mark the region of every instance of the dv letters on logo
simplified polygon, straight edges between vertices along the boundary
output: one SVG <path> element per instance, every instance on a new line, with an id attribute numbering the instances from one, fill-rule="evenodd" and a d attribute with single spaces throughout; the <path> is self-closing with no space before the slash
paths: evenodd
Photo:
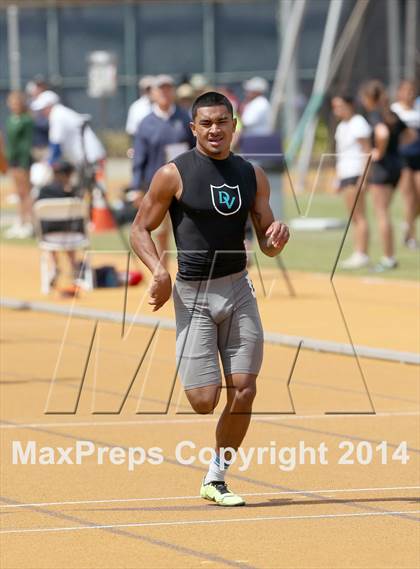
<path id="1" fill-rule="evenodd" d="M 230 186 L 226 184 L 219 186 L 215 186 L 211 185 L 211 192 L 213 205 L 218 213 L 225 215 L 231 215 L 237 212 L 241 206 L 241 197 L 239 187 L 238 185 L 234 186 Z"/>

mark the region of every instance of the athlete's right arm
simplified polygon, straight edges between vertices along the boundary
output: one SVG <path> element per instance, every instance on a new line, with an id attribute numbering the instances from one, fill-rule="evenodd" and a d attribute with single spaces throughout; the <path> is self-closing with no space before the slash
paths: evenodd
<path id="1" fill-rule="evenodd" d="M 375 144 L 372 150 L 372 157 L 373 161 L 378 161 L 382 159 L 386 152 L 390 136 L 390 132 L 388 126 L 384 123 L 377 123 L 374 128 L 374 136 Z"/>
<path id="2" fill-rule="evenodd" d="M 143 199 L 131 229 L 130 240 L 132 248 L 136 254 L 149 269 L 154 276 L 150 288 L 150 297 L 149 304 L 154 306 L 153 311 L 158 310 L 169 298 L 172 290 L 170 275 L 161 264 L 157 250 L 151 236 L 151 232 L 161 224 L 170 206 L 172 200 L 179 190 L 181 182 L 179 172 L 174 164 L 167 164 L 160 168 L 153 177 L 150 187 Z"/>

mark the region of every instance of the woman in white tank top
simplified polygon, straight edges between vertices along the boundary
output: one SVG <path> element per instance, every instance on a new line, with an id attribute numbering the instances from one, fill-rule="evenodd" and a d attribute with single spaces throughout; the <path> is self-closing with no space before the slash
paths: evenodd
<path id="1" fill-rule="evenodd" d="M 365 187 L 363 187 L 358 196 L 360 177 L 362 176 L 371 147 L 370 142 L 371 128 L 367 121 L 360 115 L 355 113 L 353 98 L 348 95 L 337 95 L 332 98 L 332 109 L 335 116 L 340 121 L 335 131 L 336 153 L 336 167 L 339 189 L 343 193 L 349 215 L 353 209 L 354 204 L 357 199 L 352 219 L 354 246 L 354 251 L 352 255 L 341 263 L 341 268 L 348 269 L 356 269 L 368 266 L 370 262 L 368 251 L 369 229 L 365 211 Z"/>

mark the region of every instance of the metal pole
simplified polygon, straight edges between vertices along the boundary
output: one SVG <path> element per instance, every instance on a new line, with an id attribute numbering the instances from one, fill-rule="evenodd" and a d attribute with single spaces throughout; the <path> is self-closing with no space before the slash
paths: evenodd
<path id="1" fill-rule="evenodd" d="M 327 84 L 331 60 L 340 17 L 343 3 L 342 0 L 331 0 L 329 6 L 325 31 L 323 39 L 317 68 L 311 98 L 315 97 L 315 101 L 323 98 Z M 317 123 L 314 115 L 309 121 L 306 129 L 298 164 L 299 179 L 298 184 L 298 190 L 302 191 L 304 188 L 304 179 L 308 170 L 314 141 Z"/>
<path id="2" fill-rule="evenodd" d="M 361 23 L 370 0 L 358 0 L 334 50 L 334 54 L 329 66 L 329 73 L 325 89 L 329 87 L 339 67 L 351 41 L 353 40 L 355 34 Z M 301 143 L 306 134 L 306 128 L 312 117 L 316 115 L 322 103 L 324 93 L 315 93 L 313 92 L 290 142 L 287 149 L 286 157 L 288 161 L 292 161 L 295 157 Z"/>
<path id="3" fill-rule="evenodd" d="M 295 50 L 299 31 L 303 17 L 306 0 L 295 0 L 285 33 L 282 38 L 281 51 L 276 71 L 271 97 L 271 126 L 273 130 L 276 126 L 279 112 L 284 100 L 284 96 L 288 78 L 288 73 L 290 66 L 295 54 Z"/>
<path id="4" fill-rule="evenodd" d="M 137 34 L 135 12 L 135 7 L 131 1 L 125 2 L 123 7 L 124 11 L 124 55 L 126 74 L 128 80 L 126 90 L 126 108 L 128 109 L 130 105 L 138 96 L 137 83 Z"/>
<path id="5" fill-rule="evenodd" d="M 294 50 L 287 75 L 287 79 L 285 89 L 285 96 L 282 117 L 283 119 L 285 139 L 289 140 L 296 127 L 298 120 L 297 106 L 298 85 L 296 67 L 296 50 Z M 289 25 L 289 16 L 293 9 L 293 0 L 279 0 L 278 7 L 279 12 L 278 17 L 279 23 L 278 27 L 279 31 L 279 37 L 282 41 L 280 45 L 283 46 L 283 39 L 286 36 Z M 282 52 L 279 49 L 279 58 Z"/>
<path id="6" fill-rule="evenodd" d="M 204 0 L 202 4 L 203 16 L 203 46 L 204 52 L 203 56 L 204 64 L 204 72 L 208 81 L 213 85 L 215 81 L 216 63 L 215 32 L 215 5 L 213 1 Z"/>
<path id="7" fill-rule="evenodd" d="M 356 4 L 336 45 L 329 69 L 329 73 L 326 88 L 329 87 L 337 72 L 342 62 L 342 61 L 348 50 L 350 43 L 355 40 L 360 32 L 364 16 L 370 0 L 357 0 Z"/>
<path id="8" fill-rule="evenodd" d="M 407 0 L 406 5 L 405 39 L 405 77 L 409 79 L 415 79 L 416 61 L 416 45 L 417 11 L 417 0 Z"/>
<path id="9" fill-rule="evenodd" d="M 19 11 L 17 5 L 11 5 L 7 7 L 7 23 L 8 45 L 9 70 L 10 86 L 11 90 L 20 90 L 21 88 L 20 50 L 19 41 Z"/>
<path id="10" fill-rule="evenodd" d="M 400 80 L 400 64 L 401 60 L 399 27 L 400 23 L 400 5 L 398 1 L 392 0 L 387 0 L 387 28 L 389 72 L 389 89 L 392 98 L 395 94 Z"/>
<path id="11" fill-rule="evenodd" d="M 55 85 L 59 84 L 61 80 L 60 71 L 59 52 L 60 54 L 59 43 L 59 31 L 57 6 L 51 6 L 47 8 L 47 51 L 48 73 L 49 82 L 51 85 Z"/>

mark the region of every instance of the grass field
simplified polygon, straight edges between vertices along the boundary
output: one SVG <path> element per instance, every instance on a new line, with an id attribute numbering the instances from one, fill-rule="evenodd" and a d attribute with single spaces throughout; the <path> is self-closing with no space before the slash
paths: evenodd
<path id="1" fill-rule="evenodd" d="M 313 231 L 293 231 L 290 241 L 283 255 L 284 261 L 288 269 L 325 273 L 331 272 L 345 230 L 339 230 Z M 418 279 L 420 275 L 420 261 L 418 251 L 411 251 L 402 245 L 402 231 L 401 227 L 403 219 L 401 197 L 397 192 L 392 205 L 392 216 L 394 223 L 396 250 L 399 266 L 397 270 L 389 271 L 380 274 L 380 278 Z M 341 196 L 323 193 L 314 195 L 307 213 L 308 217 L 334 217 L 346 221 L 346 211 Z M 92 250 L 119 250 L 123 248 L 121 240 L 116 232 L 98 234 L 92 234 Z M 373 262 L 377 261 L 382 254 L 373 211 L 368 198 L 368 212 L 371 231 L 371 245 L 370 252 Z M 283 203 L 286 221 L 299 216 L 294 199 L 290 196 L 284 196 Z M 350 254 L 352 249 L 351 230 L 347 236 L 340 259 L 344 258 Z M 309 192 L 298 196 L 299 207 L 302 212 L 306 212 L 310 196 Z M 366 269 L 355 271 L 346 271 L 348 275 L 363 276 L 376 276 L 372 269 Z M 274 261 L 257 252 L 259 262 L 263 266 L 268 266 Z M 35 246 L 35 240 L 14 240 L 14 244 L 20 243 L 26 245 L 31 242 Z M 124 232 L 128 235 L 128 226 Z M 173 241 L 170 248 L 175 248 Z"/>
<path id="2" fill-rule="evenodd" d="M 319 232 L 294 232 L 284 254 L 284 260 L 288 268 L 308 271 L 325 272 L 331 272 L 343 235 L 343 230 L 336 231 L 330 230 Z M 418 252 L 409 250 L 402 245 L 402 229 L 403 215 L 400 194 L 396 193 L 392 206 L 392 217 L 394 224 L 396 251 L 396 256 L 399 262 L 399 266 L 397 270 L 381 273 L 381 278 L 418 279 L 419 275 L 420 261 Z M 323 193 L 315 195 L 308 214 L 309 217 L 336 217 L 347 221 L 347 216 L 342 197 Z M 382 254 L 375 216 L 368 198 L 368 215 L 371 232 L 370 254 L 373 261 L 377 262 Z M 286 220 L 297 217 L 296 207 L 292 198 L 286 198 L 285 203 Z M 345 258 L 352 252 L 352 237 L 351 229 L 346 238 L 340 260 Z M 298 197 L 299 204 L 301 211 L 305 211 L 309 198 L 309 193 Z M 344 271 L 348 274 L 355 275 L 373 275 L 371 268 L 357 271 Z"/>

